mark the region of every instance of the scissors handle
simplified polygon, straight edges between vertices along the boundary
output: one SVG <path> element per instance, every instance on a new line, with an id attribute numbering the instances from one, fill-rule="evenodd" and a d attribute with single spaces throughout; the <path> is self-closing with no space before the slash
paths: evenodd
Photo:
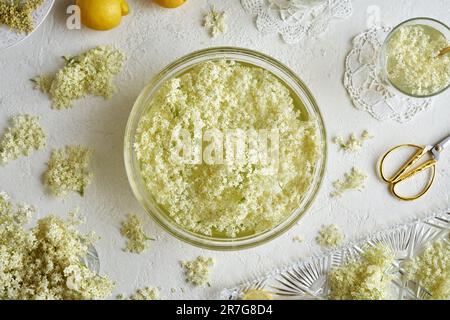
<path id="1" fill-rule="evenodd" d="M 414 169 L 410 171 L 405 172 L 400 176 L 397 179 L 394 183 L 397 183 L 412 177 L 413 176 L 418 174 L 423 171 L 432 167 L 434 168 L 437 162 L 435 159 L 431 159 Z"/>
<path id="2" fill-rule="evenodd" d="M 430 188 L 435 178 L 435 168 L 437 161 L 436 159 L 431 159 L 422 164 L 416 168 L 410 170 L 429 150 L 425 147 L 412 144 L 404 144 L 395 147 L 391 149 L 383 155 L 380 164 L 380 175 L 384 181 L 390 184 L 390 189 L 393 194 L 399 199 L 408 201 L 417 199 L 424 195 Z M 410 147 L 418 149 L 415 154 L 390 178 L 387 178 L 384 174 L 384 163 L 387 157 L 393 152 L 402 147 Z M 425 187 L 420 193 L 414 196 L 410 197 L 404 196 L 398 193 L 395 187 L 400 183 L 430 168 L 432 172 L 430 178 Z"/>

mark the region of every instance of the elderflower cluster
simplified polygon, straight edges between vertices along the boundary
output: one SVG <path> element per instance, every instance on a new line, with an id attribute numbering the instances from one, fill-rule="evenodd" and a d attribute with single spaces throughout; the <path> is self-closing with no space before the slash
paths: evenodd
<path id="1" fill-rule="evenodd" d="M 145 288 L 138 289 L 135 293 L 128 297 L 126 297 L 122 294 L 118 295 L 117 298 L 119 300 L 160 300 L 160 294 L 158 289 L 157 288 L 149 287 L 145 287 Z"/>
<path id="2" fill-rule="evenodd" d="M 331 194 L 332 197 L 339 197 L 343 195 L 343 193 L 349 190 L 361 190 L 365 188 L 365 182 L 368 177 L 359 170 L 353 167 L 350 173 L 345 173 L 344 178 L 340 180 L 335 181 L 333 184 L 334 190 Z"/>
<path id="3" fill-rule="evenodd" d="M 228 60 L 202 62 L 182 75 L 167 81 L 154 95 L 148 106 L 148 112 L 141 117 L 136 133 L 134 149 L 144 183 L 156 201 L 176 223 L 188 230 L 206 235 L 216 235 L 236 237 L 243 233 L 257 233 L 271 229 L 286 219 L 298 206 L 311 184 L 316 164 L 319 158 L 319 146 L 316 121 L 306 117 L 295 103 L 289 88 L 271 73 L 263 69 Z M 174 150 L 172 136 L 177 127 L 181 126 L 191 133 L 198 124 L 205 130 L 214 129 L 224 132 L 230 129 L 276 129 L 279 133 L 279 160 L 271 174 L 266 174 L 273 164 L 233 162 L 219 165 L 179 163 L 170 160 Z"/>
<path id="4" fill-rule="evenodd" d="M 34 24 L 32 14 L 35 10 L 43 4 L 44 0 L 0 0 L 0 25 L 3 24 L 7 26 L 12 30 L 15 30 L 20 33 L 28 33 L 34 30 Z"/>
<path id="5" fill-rule="evenodd" d="M 204 286 L 209 284 L 210 274 L 210 267 L 214 265 L 214 260 L 208 257 L 199 256 L 195 260 L 191 261 L 185 261 L 181 262 L 182 267 L 185 269 L 186 281 L 191 283 L 196 286 Z"/>
<path id="6" fill-rule="evenodd" d="M 148 247 L 147 241 L 155 240 L 147 236 L 143 229 L 142 223 L 141 222 L 136 215 L 128 215 L 127 220 L 122 223 L 121 234 L 128 239 L 127 240 L 125 251 L 136 253 L 141 253 L 146 250 Z"/>
<path id="7" fill-rule="evenodd" d="M 392 265 L 394 258 L 392 251 L 381 244 L 370 247 L 366 247 L 359 260 L 348 262 L 345 266 L 333 268 L 329 275 L 328 279 L 330 286 L 330 299 L 337 300 L 381 300 L 390 299 L 388 286 L 392 279 L 392 276 L 388 274 L 387 270 Z"/>
<path id="8" fill-rule="evenodd" d="M 63 299 L 99 299 L 108 297 L 115 285 L 106 277 L 101 276 L 89 269 L 82 261 L 88 256 L 88 249 L 94 242 L 94 235 L 82 235 L 76 230 L 81 221 L 73 215 L 66 221 L 54 215 L 50 215 L 38 220 L 36 226 L 27 230 L 24 225 L 33 210 L 27 206 L 19 206 L 15 209 L 13 205 L 4 193 L 0 193 L 0 300 L 40 300 L 45 299 L 52 300 Z"/>
<path id="9" fill-rule="evenodd" d="M 69 191 L 77 192 L 83 196 L 86 188 L 92 178 L 92 174 L 88 172 L 88 167 L 91 155 L 91 151 L 85 147 L 79 146 L 68 146 L 65 148 L 53 151 L 48 165 L 48 169 L 44 175 L 44 184 L 49 187 L 49 188 L 54 195 L 59 196 L 65 195 Z"/>
<path id="10" fill-rule="evenodd" d="M 434 243 L 426 248 L 421 254 L 411 261 L 408 261 L 405 268 L 407 274 L 407 278 L 416 281 L 428 291 L 431 295 L 431 299 L 442 300 L 450 300 L 450 243 L 446 240 L 442 240 Z"/>
<path id="11" fill-rule="evenodd" d="M 322 227 L 322 228 L 319 232 L 316 238 L 316 242 L 320 245 L 326 247 L 335 247 L 341 244 L 344 238 L 344 236 L 340 231 L 337 226 L 332 224 L 333 225 L 327 225 Z"/>
<path id="12" fill-rule="evenodd" d="M 350 134 L 349 138 L 346 140 L 340 136 L 337 136 L 332 139 L 333 143 L 337 144 L 340 148 L 346 152 L 354 152 L 359 150 L 362 148 L 363 144 L 366 140 L 372 139 L 374 137 L 366 130 L 364 130 L 359 138 L 354 133 Z"/>
<path id="13" fill-rule="evenodd" d="M 0 139 L 0 165 L 3 165 L 22 156 L 28 156 L 34 150 L 41 150 L 45 145 L 47 136 L 39 123 L 39 118 L 28 115 L 19 115 L 14 117 L 10 121 L 10 127 L 8 127 L 5 133 Z"/>
<path id="14" fill-rule="evenodd" d="M 100 96 L 106 99 L 111 97 L 116 89 L 113 83 L 113 77 L 122 71 L 125 59 L 125 55 L 121 52 L 109 46 L 99 46 L 77 56 L 71 57 L 64 57 L 66 62 L 65 66 L 54 75 L 46 75 L 38 77 L 34 79 L 36 88 L 50 95 L 52 99 L 54 108 L 59 109 L 66 109 L 73 107 L 73 101 L 84 97 L 88 95 Z"/>
<path id="15" fill-rule="evenodd" d="M 204 17 L 204 22 L 203 24 L 205 28 L 209 31 L 211 37 L 215 38 L 219 35 L 221 34 L 225 34 L 227 31 L 228 27 L 226 22 L 227 16 L 225 12 L 217 12 L 214 10 L 209 11 Z"/>

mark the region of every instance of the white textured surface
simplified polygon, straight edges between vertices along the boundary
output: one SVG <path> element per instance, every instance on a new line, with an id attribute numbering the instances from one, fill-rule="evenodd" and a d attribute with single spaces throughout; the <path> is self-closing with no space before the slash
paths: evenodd
<path id="1" fill-rule="evenodd" d="M 11 49 L 0 52 L 0 128 L 4 128 L 10 116 L 25 112 L 40 116 L 50 136 L 47 148 L 27 158 L 23 158 L 0 169 L 0 189 L 10 193 L 14 200 L 36 205 L 40 214 L 54 213 L 63 214 L 78 206 L 87 216 L 87 229 L 94 230 L 102 237 L 97 246 L 101 261 L 101 271 L 117 281 L 117 293 L 130 293 L 141 286 L 160 286 L 165 298 L 212 298 L 221 290 L 269 269 L 318 252 L 320 248 L 314 243 L 314 236 L 323 223 L 336 223 L 349 238 L 360 237 L 371 231 L 414 218 L 434 209 L 446 207 L 450 204 L 450 152 L 446 152 L 439 163 L 437 180 L 430 193 L 420 200 L 410 203 L 400 202 L 388 195 L 386 186 L 376 176 L 376 163 L 379 156 L 389 147 L 404 142 L 431 143 L 450 133 L 450 106 L 448 102 L 450 91 L 438 97 L 431 109 L 418 115 L 410 123 L 378 122 L 365 112 L 356 110 L 352 105 L 342 83 L 345 56 L 350 49 L 352 37 L 366 29 L 367 7 L 375 4 L 379 6 L 384 24 L 392 25 L 414 16 L 430 16 L 449 23 L 450 9 L 447 0 L 372 1 L 364 0 L 354 1 L 354 15 L 345 21 L 333 23 L 331 29 L 319 39 L 291 46 L 282 42 L 277 35 L 261 36 L 237 0 L 217 1 L 192 0 L 178 10 L 164 10 L 152 4 L 150 0 L 130 0 L 132 12 L 117 29 L 105 33 L 88 30 L 70 31 L 65 28 L 65 10 L 72 1 L 58 0 L 49 18 L 28 40 Z M 206 252 L 176 240 L 160 229 L 140 208 L 129 187 L 123 164 L 123 136 L 127 118 L 136 96 L 151 77 L 173 60 L 194 50 L 217 45 L 231 45 L 251 48 L 273 56 L 293 69 L 308 85 L 316 97 L 324 116 L 329 136 L 336 134 L 360 133 L 364 129 L 369 129 L 375 136 L 358 155 L 345 155 L 330 143 L 328 168 L 322 189 L 313 207 L 297 226 L 283 236 L 258 248 L 237 252 Z M 97 45 L 113 43 L 127 52 L 129 59 L 126 71 L 116 80 L 120 90 L 111 101 L 105 101 L 99 98 L 88 98 L 78 102 L 74 108 L 66 111 L 55 111 L 50 108 L 50 101 L 45 95 L 33 90 L 29 79 L 39 74 L 56 70 L 61 64 L 60 56 L 79 52 Z M 85 144 L 95 150 L 93 165 L 95 180 L 87 190 L 85 199 L 73 193 L 64 199 L 53 198 L 45 193 L 41 181 L 51 149 L 74 143 Z M 124 241 L 119 233 L 120 223 L 128 212 L 135 212 L 144 219 L 147 232 L 157 238 L 149 251 L 141 255 L 133 255 L 122 251 Z M 211 288 L 193 288 L 185 284 L 179 260 L 195 258 L 199 254 L 214 256 L 217 262 Z M 367 188 L 361 192 L 350 192 L 340 199 L 329 199 L 331 183 L 356 164 L 369 175 Z M 202 14 L 208 10 L 211 3 L 229 13 L 229 34 L 212 40 L 201 26 Z M 299 235 L 307 241 L 303 244 L 292 241 L 293 235 Z"/>

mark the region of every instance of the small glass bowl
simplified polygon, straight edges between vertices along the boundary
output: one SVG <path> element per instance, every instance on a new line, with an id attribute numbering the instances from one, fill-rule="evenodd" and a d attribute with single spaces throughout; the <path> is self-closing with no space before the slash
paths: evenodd
<path id="1" fill-rule="evenodd" d="M 433 28 L 437 30 L 443 34 L 447 39 L 450 39 L 450 28 L 444 23 L 432 18 L 421 17 L 417 17 L 405 21 L 399 24 L 390 31 L 385 40 L 382 46 L 380 54 L 380 61 L 382 80 L 386 83 L 393 87 L 397 91 L 405 95 L 416 98 L 427 98 L 435 96 L 445 91 L 450 87 L 450 83 L 442 89 L 434 93 L 427 95 L 416 95 L 405 91 L 400 88 L 392 82 L 390 80 L 388 75 L 387 66 L 387 51 L 388 44 L 391 38 L 400 27 L 407 25 L 425 25 Z"/>
<path id="2" fill-rule="evenodd" d="M 311 205 L 318 191 L 324 176 L 327 155 L 326 134 L 322 117 L 314 97 L 302 81 L 288 68 L 272 58 L 258 52 L 245 49 L 230 47 L 218 47 L 201 50 L 180 58 L 160 72 L 140 94 L 131 112 L 128 122 L 125 135 L 124 148 L 125 165 L 129 181 L 135 196 L 141 205 L 154 220 L 169 233 L 181 240 L 196 246 L 213 250 L 234 250 L 247 248 L 260 245 L 282 234 L 295 224 Z M 168 213 L 156 203 L 151 193 L 144 184 L 141 176 L 139 164 L 136 158 L 134 150 L 135 133 L 141 118 L 148 110 L 149 103 L 160 86 L 168 80 L 184 73 L 199 63 L 220 59 L 233 60 L 266 69 L 283 81 L 304 105 L 308 118 L 317 123 L 318 131 L 318 140 L 320 144 L 319 158 L 315 167 L 313 179 L 310 186 L 298 207 L 287 219 L 272 229 L 256 234 L 233 238 L 207 236 L 186 230 L 171 219 Z"/>

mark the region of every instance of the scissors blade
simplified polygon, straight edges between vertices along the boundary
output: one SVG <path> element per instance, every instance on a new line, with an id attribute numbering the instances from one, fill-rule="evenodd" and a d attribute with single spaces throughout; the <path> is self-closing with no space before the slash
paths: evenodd
<path id="1" fill-rule="evenodd" d="M 440 159 L 439 158 L 440 152 L 442 152 L 445 148 L 450 146 L 450 136 L 448 136 L 445 138 L 437 144 L 431 149 L 431 152 L 436 160 Z"/>

